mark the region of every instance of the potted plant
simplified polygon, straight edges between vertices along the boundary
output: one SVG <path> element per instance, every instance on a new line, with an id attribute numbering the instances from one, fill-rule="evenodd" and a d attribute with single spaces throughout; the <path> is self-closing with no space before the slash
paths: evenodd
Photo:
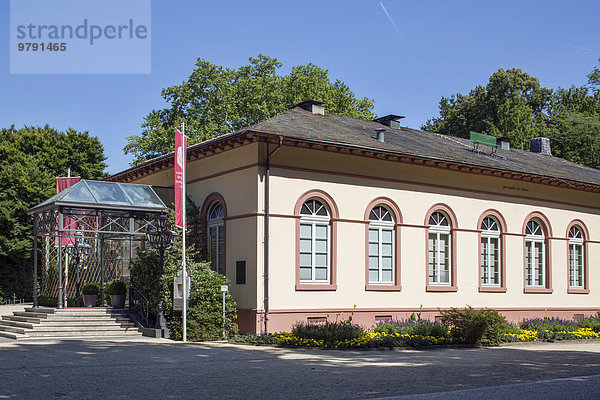
<path id="1" fill-rule="evenodd" d="M 113 308 L 124 308 L 127 289 L 127 285 L 120 281 L 113 281 L 108 285 L 106 290 L 110 298 L 111 304 Z"/>
<path id="2" fill-rule="evenodd" d="M 92 307 L 96 306 L 98 296 L 100 292 L 100 288 L 98 284 L 94 283 L 86 283 L 82 289 L 84 304 L 87 307 Z"/>

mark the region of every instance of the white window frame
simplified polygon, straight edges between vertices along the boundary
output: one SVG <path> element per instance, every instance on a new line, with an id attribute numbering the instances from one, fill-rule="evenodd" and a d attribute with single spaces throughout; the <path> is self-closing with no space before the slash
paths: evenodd
<path id="1" fill-rule="evenodd" d="M 431 235 L 434 235 L 434 245 L 436 252 L 434 259 L 435 265 L 432 266 L 428 258 L 428 279 L 429 285 L 450 286 L 452 283 L 452 244 L 450 220 L 446 214 L 440 211 L 437 211 L 431 214 L 429 225 L 428 246 L 428 257 L 430 252 L 429 245 L 429 240 L 431 240 Z M 448 253 L 447 257 L 448 261 L 448 282 L 441 282 L 441 276 L 445 266 L 441 256 L 442 254 L 440 242 L 443 234 L 446 238 Z M 445 219 L 448 225 L 431 225 L 431 217 L 436 214 L 441 214 Z M 431 272 L 435 272 L 433 278 L 437 276 L 437 280 L 432 280 Z"/>
<path id="2" fill-rule="evenodd" d="M 501 235 L 498 221 L 494 218 L 489 216 L 482 221 L 481 229 L 480 256 L 481 284 L 482 286 L 491 287 L 499 287 L 501 284 L 501 259 L 502 255 L 501 250 Z M 491 261 L 492 255 L 490 250 L 492 241 L 495 241 L 497 251 L 496 264 L 493 266 Z M 481 253 L 484 249 L 487 245 L 487 256 L 482 261 L 482 255 Z M 497 269 L 498 282 L 493 284 L 493 278 L 496 274 Z M 493 221 L 493 225 L 487 222 L 489 220 Z"/>
<path id="3" fill-rule="evenodd" d="M 314 212 L 313 215 L 301 214 L 300 221 L 300 232 L 303 226 L 310 226 L 311 232 L 311 279 L 300 279 L 300 283 L 329 284 L 331 279 L 331 268 L 330 264 L 331 252 L 331 220 L 329 211 L 323 201 L 319 199 L 309 199 L 303 203 L 303 205 L 312 200 L 317 201 L 324 207 L 327 213 L 327 216 L 316 215 Z M 316 257 L 317 253 L 316 248 L 316 226 L 325 226 L 327 230 L 326 245 L 326 279 L 316 280 Z M 299 268 L 300 275 L 302 268 L 310 267 L 307 265 L 302 265 L 300 261 Z M 297 240 L 301 241 L 300 235 Z M 300 254 L 304 253 L 299 249 Z"/>
<path id="4" fill-rule="evenodd" d="M 584 242 L 582 229 L 578 226 L 574 226 L 570 228 L 568 241 L 569 251 L 569 288 L 583 289 L 585 286 L 585 276 L 584 271 L 585 265 Z M 581 278 L 581 284 L 576 284 L 576 271 Z M 578 260 L 582 260 L 579 264 Z"/>
<path id="5" fill-rule="evenodd" d="M 526 244 L 525 248 L 526 286 L 534 288 L 546 288 L 546 238 L 541 223 L 535 220 L 531 220 L 527 223 L 525 240 Z M 533 250 L 536 243 L 541 243 L 541 256 L 542 254 L 541 264 L 539 264 L 539 259 Z M 528 278 L 527 263 L 528 254 L 531 262 L 531 283 L 527 282 Z M 532 232 L 528 225 L 531 223 L 535 223 L 539 228 L 539 233 L 536 231 Z M 541 285 L 536 283 L 539 279 L 541 274 Z M 536 266 L 538 270 L 535 275 Z"/>
<path id="6" fill-rule="evenodd" d="M 225 250 L 225 246 L 224 217 L 224 206 L 220 202 L 216 202 L 211 204 L 208 210 L 207 217 L 207 230 L 208 248 L 209 258 L 211 261 L 211 268 L 218 273 L 224 274 L 225 260 L 223 256 L 223 265 L 218 265 L 220 259 L 223 254 L 224 257 Z M 217 265 L 213 265 L 212 242 L 211 230 L 215 230 L 217 242 L 215 246 L 216 252 L 215 258 Z M 221 207 L 221 212 L 219 218 L 210 218 L 213 211 L 217 206 Z M 219 238 L 222 233 L 223 239 L 222 248 L 219 247 Z"/>
<path id="7" fill-rule="evenodd" d="M 368 264 L 367 266 L 370 285 L 389 285 L 395 283 L 395 248 L 396 248 L 394 227 L 395 225 L 393 214 L 385 207 L 381 205 L 376 205 L 373 209 L 381 207 L 388 212 L 392 219 L 392 221 L 386 221 L 382 219 L 375 220 L 370 219 L 368 230 L 369 230 L 367 245 L 368 259 Z M 383 231 L 391 232 L 391 280 L 385 282 L 382 278 L 383 274 Z M 378 234 L 378 280 L 373 282 L 370 278 L 370 259 L 372 256 L 370 250 L 370 243 L 371 245 L 370 234 L 370 230 L 376 230 Z"/>

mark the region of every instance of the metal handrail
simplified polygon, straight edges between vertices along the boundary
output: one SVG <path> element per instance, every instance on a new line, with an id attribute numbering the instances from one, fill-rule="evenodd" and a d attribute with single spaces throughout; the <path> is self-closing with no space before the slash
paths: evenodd
<path id="1" fill-rule="evenodd" d="M 142 294 L 140 290 L 136 288 L 132 285 L 130 285 L 129 312 L 135 314 L 141 322 L 139 323 L 144 323 L 144 327 L 150 327 L 150 322 L 149 320 L 150 316 L 150 305 L 148 299 Z"/>

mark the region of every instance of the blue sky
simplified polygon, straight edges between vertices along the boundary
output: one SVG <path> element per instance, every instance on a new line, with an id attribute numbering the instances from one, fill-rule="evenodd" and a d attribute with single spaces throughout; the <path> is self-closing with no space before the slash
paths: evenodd
<path id="1" fill-rule="evenodd" d="M 122 152 L 127 136 L 138 134 L 144 117 L 154 108 L 162 108 L 165 104 L 160 96 L 161 88 L 181 83 L 191 73 L 197 56 L 214 63 L 234 68 L 247 63 L 247 59 L 260 53 L 277 58 L 283 63 L 282 73 L 287 73 L 292 66 L 311 62 L 329 70 L 331 79 L 338 78 L 347 83 L 358 97 L 366 96 L 375 99 L 375 112 L 379 115 L 394 113 L 406 116 L 402 124 L 416 128 L 437 114 L 440 97 L 459 92 L 463 94 L 478 84 L 485 84 L 491 74 L 499 68 L 520 68 L 539 78 L 543 86 L 554 88 L 583 84 L 600 56 L 600 30 L 597 18 L 600 13 L 600 2 L 594 1 L 418 1 L 382 1 L 396 27 L 391 22 L 378 0 L 350 0 L 311 2 L 263 1 L 152 1 L 152 56 L 151 75 L 9 75 L 9 1 L 0 2 L 0 30 L 4 39 L 0 43 L 0 127 L 48 124 L 60 130 L 70 127 L 98 136 L 105 146 L 110 174 L 127 168 L 130 158 Z"/>

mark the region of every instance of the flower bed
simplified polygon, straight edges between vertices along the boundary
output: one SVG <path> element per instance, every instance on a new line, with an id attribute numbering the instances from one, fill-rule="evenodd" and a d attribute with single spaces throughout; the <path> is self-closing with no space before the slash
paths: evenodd
<path id="1" fill-rule="evenodd" d="M 234 336 L 230 341 L 238 343 L 257 344 L 266 344 L 282 346 L 349 349 L 356 348 L 387 348 L 425 346 L 466 343 L 459 340 L 460 336 L 453 335 L 453 326 L 448 327 L 444 325 L 420 319 L 420 315 L 415 318 L 404 321 L 393 321 L 378 325 L 371 330 L 364 330 L 357 325 L 351 324 L 351 318 L 345 321 L 311 325 L 301 324 L 296 325 L 291 332 L 256 335 L 251 334 Z M 518 326 L 506 324 L 504 331 L 501 335 L 499 342 L 529 342 L 541 340 L 566 340 L 595 339 L 600 338 L 600 315 L 580 321 L 573 321 L 550 318 L 526 320 L 521 322 Z"/>

